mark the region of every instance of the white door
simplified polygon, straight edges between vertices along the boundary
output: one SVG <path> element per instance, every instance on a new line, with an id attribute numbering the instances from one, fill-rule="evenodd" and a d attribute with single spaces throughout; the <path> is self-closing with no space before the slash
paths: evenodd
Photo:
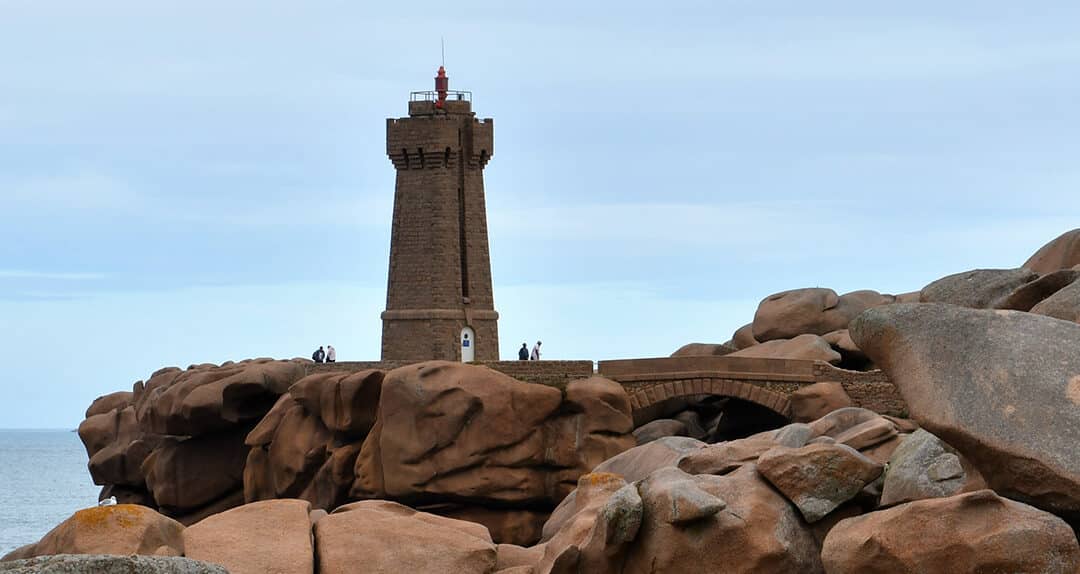
<path id="1" fill-rule="evenodd" d="M 475 337 L 473 329 L 467 326 L 462 329 L 460 338 L 461 350 L 461 358 L 462 362 L 470 362 L 474 361 L 475 352 Z"/>

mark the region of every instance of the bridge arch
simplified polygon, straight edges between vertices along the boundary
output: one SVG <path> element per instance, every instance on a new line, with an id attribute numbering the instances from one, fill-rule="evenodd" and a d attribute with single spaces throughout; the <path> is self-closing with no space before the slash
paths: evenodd
<path id="1" fill-rule="evenodd" d="M 722 378 L 702 378 L 671 380 L 627 388 L 630 403 L 636 425 L 652 419 L 651 414 L 661 403 L 676 398 L 708 395 L 738 399 L 761 406 L 790 420 L 791 405 L 787 396 L 764 388 L 755 383 Z"/>

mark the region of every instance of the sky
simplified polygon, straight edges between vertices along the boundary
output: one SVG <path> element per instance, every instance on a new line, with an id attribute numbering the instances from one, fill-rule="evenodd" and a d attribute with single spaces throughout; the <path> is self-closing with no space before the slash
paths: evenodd
<path id="1" fill-rule="evenodd" d="M 394 171 L 385 154 L 385 119 L 407 115 L 408 92 L 431 89 L 443 38 L 451 89 L 472 90 L 474 111 L 495 121 L 495 153 L 485 172 L 492 264 L 502 357 L 511 359 L 522 341 L 544 340 L 545 359 L 598 359 L 665 356 L 687 342 L 725 342 L 769 293 L 804 287 L 907 293 L 951 272 L 1020 266 L 1038 247 L 1080 223 L 1080 42 L 1077 3 L 989 1 L 874 3 L 848 1 L 468 2 L 95 1 L 0 0 L 0 396 L 0 428 L 75 428 L 94 397 L 129 387 L 162 366 L 267 357 L 309 356 L 318 345 L 334 344 L 341 360 L 377 360 L 386 286 Z"/>

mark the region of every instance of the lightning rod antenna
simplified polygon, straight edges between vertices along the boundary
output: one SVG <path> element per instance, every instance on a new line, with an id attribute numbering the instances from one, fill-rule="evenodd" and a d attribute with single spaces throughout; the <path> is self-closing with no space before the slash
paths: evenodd
<path id="1" fill-rule="evenodd" d="M 440 36 L 441 52 L 441 65 L 445 67 L 445 46 L 444 37 Z"/>

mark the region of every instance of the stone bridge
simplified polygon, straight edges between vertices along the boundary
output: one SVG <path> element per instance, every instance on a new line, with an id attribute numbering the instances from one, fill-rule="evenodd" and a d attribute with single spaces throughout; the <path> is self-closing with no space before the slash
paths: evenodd
<path id="1" fill-rule="evenodd" d="M 884 414 L 907 416 L 906 405 L 895 388 L 881 371 L 862 372 L 842 370 L 820 361 L 716 356 L 677 357 L 600 361 L 599 374 L 623 384 L 629 395 L 637 424 L 653 419 L 664 402 L 674 398 L 710 395 L 738 399 L 756 404 L 789 418 L 791 407 L 788 396 L 801 387 L 820 382 L 840 382 L 856 405 Z"/>
<path id="2" fill-rule="evenodd" d="M 562 387 L 569 381 L 598 374 L 621 383 L 628 392 L 636 423 L 651 421 L 662 408 L 664 401 L 681 397 L 709 395 L 738 399 L 756 404 L 790 418 L 789 394 L 800 388 L 818 382 L 839 382 L 856 405 L 889 415 L 907 416 L 906 403 L 881 371 L 861 372 L 839 369 L 820 361 L 717 356 L 691 356 L 600 361 L 596 370 L 592 361 L 493 361 L 476 363 L 526 382 Z M 353 371 L 368 369 L 390 370 L 409 362 L 374 361 L 370 362 L 347 362 L 309 365 L 308 372 Z"/>

